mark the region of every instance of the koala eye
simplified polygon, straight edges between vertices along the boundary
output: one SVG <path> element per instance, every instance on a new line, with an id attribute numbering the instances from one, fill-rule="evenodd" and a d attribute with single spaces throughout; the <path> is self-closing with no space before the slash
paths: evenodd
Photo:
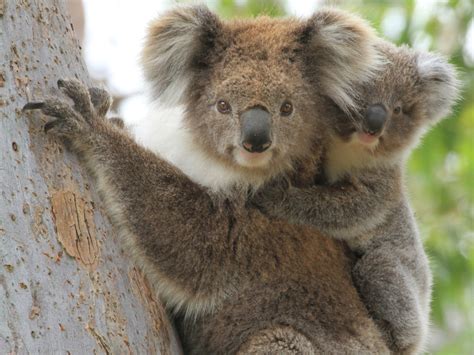
<path id="1" fill-rule="evenodd" d="M 293 111 L 293 105 L 289 102 L 287 101 L 283 103 L 280 109 L 280 114 L 283 116 L 290 116 Z"/>
<path id="2" fill-rule="evenodd" d="M 216 105 L 219 112 L 223 114 L 227 114 L 231 112 L 231 107 L 229 103 L 224 100 L 219 100 Z"/>
<path id="3" fill-rule="evenodd" d="M 397 115 L 401 113 L 402 109 L 400 105 L 399 105 L 395 107 L 393 111 L 394 114 Z"/>

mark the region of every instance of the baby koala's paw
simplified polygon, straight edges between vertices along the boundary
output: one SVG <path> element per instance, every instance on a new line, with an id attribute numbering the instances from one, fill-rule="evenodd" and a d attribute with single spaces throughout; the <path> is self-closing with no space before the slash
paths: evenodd
<path id="1" fill-rule="evenodd" d="M 279 179 L 279 180 L 272 182 L 265 186 L 261 189 L 253 196 L 251 200 L 252 204 L 265 213 L 272 215 L 278 215 L 278 207 L 285 201 L 289 187 L 289 183 L 284 179 Z"/>
<path id="2" fill-rule="evenodd" d="M 58 86 L 64 94 L 72 100 L 73 104 L 64 99 L 51 97 L 44 100 L 45 101 L 29 102 L 24 106 L 23 110 L 30 110 L 39 109 L 43 114 L 56 118 L 46 123 L 45 128 L 46 132 L 50 131 L 58 136 L 66 138 L 72 138 L 86 133 L 93 129 L 95 123 L 104 116 L 110 106 L 111 102 L 110 97 L 106 91 L 102 89 L 94 88 L 89 89 L 83 85 L 79 80 L 72 79 L 66 80 L 58 80 Z"/>

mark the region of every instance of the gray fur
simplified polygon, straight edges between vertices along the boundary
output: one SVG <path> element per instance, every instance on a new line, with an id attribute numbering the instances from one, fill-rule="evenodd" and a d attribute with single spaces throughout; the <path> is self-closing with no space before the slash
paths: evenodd
<path id="1" fill-rule="evenodd" d="M 314 66 L 310 66 L 310 70 L 317 70 L 309 76 L 317 79 L 316 85 L 322 93 L 329 97 L 345 112 L 349 114 L 356 109 L 357 93 L 355 86 L 373 80 L 384 61 L 372 44 L 375 39 L 375 33 L 370 26 L 361 26 L 365 22 L 357 17 L 347 17 L 344 12 L 333 9 L 324 9 L 314 14 L 308 21 L 309 29 L 317 34 L 311 37 L 307 54 L 310 62 L 314 63 Z"/>
<path id="2" fill-rule="evenodd" d="M 311 84 L 317 81 L 317 74 L 329 69 L 324 59 L 349 65 L 347 56 L 341 59 L 320 57 L 321 62 L 309 60 L 311 43 L 317 42 L 319 31 L 307 31 L 312 21 L 262 18 L 222 23 L 207 10 L 200 7 L 190 7 L 170 12 L 152 25 L 144 53 L 145 70 L 157 96 L 173 96 L 187 108 L 182 122 L 191 137 L 190 146 L 206 156 L 209 171 L 219 164 L 233 176 L 238 176 L 238 185 L 217 193 L 189 177 L 162 157 L 138 145 L 120 128 L 102 117 L 103 106 L 95 96 L 96 90 L 88 90 L 75 80 L 61 81 L 62 90 L 75 102 L 72 107 L 67 100 L 56 98 L 26 105 L 25 109 L 37 109 L 56 118 L 46 124 L 51 133 L 64 139 L 94 177 L 108 213 L 126 248 L 132 254 L 176 319 L 186 352 L 198 354 L 269 353 L 388 353 L 387 348 L 352 284 L 349 262 L 343 245 L 307 227 L 292 225 L 278 218 L 268 218 L 247 203 L 247 191 L 282 173 L 290 171 L 301 161 L 319 161 L 325 129 L 326 102 Z M 240 113 L 254 106 L 264 107 L 272 117 L 272 147 L 264 153 L 268 159 L 250 163 L 240 154 Z M 330 33 L 345 36 L 365 28 L 365 24 L 352 19 L 350 15 L 338 12 L 331 24 L 351 22 L 354 26 L 342 26 Z M 372 46 L 371 38 L 357 35 L 345 44 L 345 49 L 354 54 L 354 47 Z M 280 116 L 280 106 L 290 98 L 295 108 L 290 118 Z M 233 108 L 226 116 L 215 109 L 216 101 L 225 98 Z M 184 92 L 170 88 L 174 79 L 185 84 Z M 327 55 L 345 56 L 341 48 Z M 367 66 L 378 63 L 369 57 Z M 321 94 L 327 94 L 324 87 L 319 86 Z"/>
<path id="3" fill-rule="evenodd" d="M 419 53 L 405 47 L 399 48 L 381 42 L 379 46 L 388 63 L 378 79 L 373 84 L 359 86 L 363 106 L 371 104 L 383 104 L 390 114 L 377 145 L 361 148 L 354 140 L 364 129 L 363 115 L 351 119 L 334 109 L 332 117 L 333 138 L 328 142 L 324 167 L 326 183 L 306 188 L 290 187 L 286 190 L 279 187 L 270 187 L 257 195 L 254 202 L 271 215 L 287 218 L 294 223 L 311 225 L 334 238 L 344 239 L 359 258 L 353 269 L 354 280 L 367 307 L 385 336 L 387 343 L 393 352 L 411 354 L 421 352 L 428 333 L 432 276 L 411 209 L 407 201 L 403 180 L 403 166 L 407 155 L 428 127 L 448 113 L 458 95 L 458 86 L 454 68 L 445 60 L 435 54 Z M 402 107 L 401 114 L 391 113 L 397 105 Z M 355 150 L 355 158 L 346 155 Z M 335 169 L 336 160 L 339 167 Z"/>
<path id="4" fill-rule="evenodd" d="M 218 33 L 222 32 L 220 20 L 204 6 L 184 6 L 169 12 L 150 24 L 149 31 L 142 54 L 142 63 L 145 77 L 152 86 L 151 94 L 156 98 L 160 98 L 163 103 L 170 106 L 183 103 L 191 80 L 190 76 L 193 70 L 206 55 L 217 44 L 214 40 Z"/>
<path id="5" fill-rule="evenodd" d="M 308 228 L 295 226 L 277 219 L 268 219 L 257 210 L 246 206 L 246 197 L 239 194 L 223 199 L 191 181 L 177 169 L 136 144 L 124 131 L 96 113 L 87 90 L 75 81 L 67 81 L 67 93 L 74 102 L 74 109 L 66 100 L 53 98 L 40 103 L 28 103 L 24 109 L 40 109 L 45 114 L 54 116 L 55 120 L 48 122 L 50 132 L 64 139 L 72 151 L 79 155 L 95 179 L 111 220 L 118 230 L 126 248 L 145 272 L 168 307 L 176 316 L 185 350 L 192 354 L 270 353 L 277 351 L 289 353 L 388 353 L 384 343 L 353 289 L 343 248 Z"/>

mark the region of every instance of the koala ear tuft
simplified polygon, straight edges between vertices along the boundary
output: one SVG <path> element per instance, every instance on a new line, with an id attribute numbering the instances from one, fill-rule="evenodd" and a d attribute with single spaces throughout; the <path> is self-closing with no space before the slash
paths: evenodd
<path id="1" fill-rule="evenodd" d="M 358 93 L 356 87 L 374 78 L 385 63 L 384 57 L 378 52 L 376 45 L 379 40 L 374 31 L 364 20 L 357 16 L 338 10 L 330 8 L 318 11 L 308 20 L 301 34 L 300 41 L 308 49 L 303 51 L 306 57 L 306 62 L 310 79 L 316 83 L 320 83 L 320 87 L 324 90 L 323 94 L 331 98 L 346 114 L 355 111 Z"/>
<path id="2" fill-rule="evenodd" d="M 216 39 L 222 30 L 222 25 L 218 17 L 204 6 L 183 6 L 168 12 L 150 23 L 144 48 L 141 54 L 141 61 L 145 78 L 151 86 L 154 97 L 167 106 L 173 106 L 184 102 L 185 93 L 192 79 L 194 67 L 205 65 L 206 60 L 209 56 L 209 52 L 214 48 Z"/>
<path id="3" fill-rule="evenodd" d="M 461 84 L 455 67 L 449 63 L 447 59 L 438 54 L 426 52 L 420 52 L 417 56 L 417 66 L 423 93 L 425 96 L 425 108 L 429 119 L 433 121 L 437 121 L 449 115 L 455 103 L 459 98 Z"/>

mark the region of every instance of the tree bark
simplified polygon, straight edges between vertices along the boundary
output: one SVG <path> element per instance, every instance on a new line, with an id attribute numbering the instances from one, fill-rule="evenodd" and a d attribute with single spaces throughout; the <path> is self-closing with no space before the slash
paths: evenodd
<path id="1" fill-rule="evenodd" d="M 86 83 L 91 83 L 82 60 L 81 51 L 69 18 L 65 13 L 65 3 L 59 0 L 27 1 L 0 0 L 0 306 L 0 353 L 157 353 L 170 354 L 181 353 L 176 336 L 163 308 L 154 296 L 148 283 L 122 250 L 90 180 L 75 158 L 63 149 L 61 144 L 45 134 L 42 129 L 44 122 L 32 121 L 31 116 L 22 113 L 21 108 L 28 101 L 41 98 L 46 94 L 57 95 L 59 91 L 52 89 L 59 78 L 75 77 Z"/>

